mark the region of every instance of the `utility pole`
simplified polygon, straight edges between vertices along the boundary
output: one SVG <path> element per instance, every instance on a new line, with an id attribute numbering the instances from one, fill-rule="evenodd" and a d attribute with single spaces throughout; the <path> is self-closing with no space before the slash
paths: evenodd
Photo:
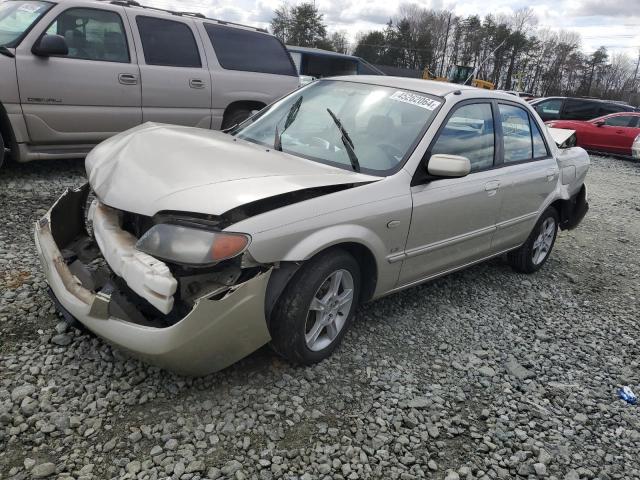
<path id="1" fill-rule="evenodd" d="M 637 95 L 639 93 L 638 90 L 638 73 L 640 65 L 640 50 L 639 48 L 638 55 L 638 61 L 637 61 L 632 84 L 630 93 L 629 102 L 631 103 L 634 93 Z"/>

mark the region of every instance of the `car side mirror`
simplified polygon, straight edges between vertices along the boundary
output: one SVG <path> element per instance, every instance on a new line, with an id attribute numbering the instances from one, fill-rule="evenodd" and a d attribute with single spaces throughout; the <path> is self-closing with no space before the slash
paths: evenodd
<path id="1" fill-rule="evenodd" d="M 602 120 L 600 121 L 595 122 L 595 125 L 598 127 L 602 127 L 607 124 L 606 123 L 606 122 Z"/>
<path id="2" fill-rule="evenodd" d="M 53 35 L 45 34 L 36 45 L 35 44 L 31 52 L 35 55 L 44 57 L 55 56 L 64 56 L 68 55 L 69 51 L 67 43 L 64 37 L 59 35 Z"/>
<path id="3" fill-rule="evenodd" d="M 429 158 L 427 169 L 429 175 L 436 177 L 449 177 L 453 178 L 466 176 L 470 173 L 471 167 L 470 161 L 467 157 L 455 155 L 443 154 L 434 154 Z"/>

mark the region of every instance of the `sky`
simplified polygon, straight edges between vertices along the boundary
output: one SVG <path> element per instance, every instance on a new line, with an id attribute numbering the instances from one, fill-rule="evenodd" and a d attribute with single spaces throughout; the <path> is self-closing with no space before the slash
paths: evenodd
<path id="1" fill-rule="evenodd" d="M 537 15 L 539 27 L 575 31 L 582 35 L 584 51 L 591 52 L 603 44 L 610 52 L 624 52 L 635 58 L 640 50 L 640 0 L 462 0 L 315 0 L 330 31 L 345 30 L 352 42 L 359 32 L 382 28 L 397 12 L 401 4 L 412 3 L 424 7 L 450 10 L 459 15 L 509 14 L 523 7 L 531 7 Z M 143 4 L 178 10 L 201 12 L 211 17 L 262 27 L 267 27 L 273 15 L 273 11 L 281 4 L 282 0 L 142 0 Z M 291 6 L 304 0 L 287 0 Z"/>

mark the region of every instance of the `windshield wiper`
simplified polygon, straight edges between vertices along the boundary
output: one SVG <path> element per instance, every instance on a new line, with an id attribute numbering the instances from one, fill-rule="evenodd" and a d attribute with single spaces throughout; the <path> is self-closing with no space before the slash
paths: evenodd
<path id="1" fill-rule="evenodd" d="M 294 103 L 290 108 L 287 114 L 284 127 L 281 133 L 278 128 L 277 123 L 275 129 L 274 148 L 275 150 L 282 151 L 281 139 L 282 135 L 289 127 L 294 121 L 300 109 L 303 100 L 303 96 L 300 96 Z"/>
<path id="2" fill-rule="evenodd" d="M 356 154 L 354 150 L 354 144 L 345 128 L 335 114 L 327 107 L 327 111 L 338 128 L 341 133 L 341 140 L 346 150 L 350 160 L 353 170 L 357 172 L 361 171 L 359 162 Z"/>
<path id="3" fill-rule="evenodd" d="M 0 46 L 0 54 L 1 54 L 10 58 L 15 58 L 15 54 L 9 50 L 9 49 L 4 46 Z"/>

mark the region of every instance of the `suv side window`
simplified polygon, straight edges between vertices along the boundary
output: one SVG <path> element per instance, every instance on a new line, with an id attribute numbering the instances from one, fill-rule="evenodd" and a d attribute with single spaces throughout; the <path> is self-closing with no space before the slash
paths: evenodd
<path id="1" fill-rule="evenodd" d="M 499 104 L 499 108 L 504 142 L 504 162 L 505 164 L 531 160 L 533 157 L 531 128 L 528 113 L 522 108 L 511 105 Z"/>
<path id="2" fill-rule="evenodd" d="M 219 62 L 223 69 L 284 75 L 298 76 L 285 47 L 277 38 L 267 34 L 238 28 L 209 23 L 205 23 L 204 27 L 212 44 Z"/>
<path id="3" fill-rule="evenodd" d="M 550 99 L 539 103 L 534 106 L 535 109 L 543 120 L 545 121 L 553 119 L 559 119 L 560 111 L 562 107 L 563 99 Z"/>
<path id="4" fill-rule="evenodd" d="M 569 120 L 589 120 L 597 117 L 599 104 L 593 101 L 577 99 L 567 99 L 565 103 L 562 118 Z"/>
<path id="5" fill-rule="evenodd" d="M 60 35 L 64 37 L 69 49 L 68 58 L 125 63 L 130 63 L 130 58 L 126 35 L 121 16 L 115 12 L 90 8 L 71 8 L 60 14 L 47 29 L 46 33 L 52 35 Z"/>
<path id="6" fill-rule="evenodd" d="M 474 104 L 467 104 L 457 108 L 449 118 L 431 149 L 431 154 L 452 154 L 468 157 L 471 163 L 471 172 L 491 168 L 494 163 L 495 144 L 494 123 L 491 103 L 476 103 Z"/>
<path id="7" fill-rule="evenodd" d="M 605 119 L 605 125 L 609 126 L 626 127 L 631 127 L 635 126 L 636 121 L 636 117 L 632 116 L 623 115 L 619 116 L 612 117 Z"/>
<path id="8" fill-rule="evenodd" d="M 197 44 L 191 28 L 185 23 L 151 17 L 137 16 L 136 20 L 143 48 L 145 61 L 147 65 L 193 68 L 201 68 L 202 64 Z"/>

